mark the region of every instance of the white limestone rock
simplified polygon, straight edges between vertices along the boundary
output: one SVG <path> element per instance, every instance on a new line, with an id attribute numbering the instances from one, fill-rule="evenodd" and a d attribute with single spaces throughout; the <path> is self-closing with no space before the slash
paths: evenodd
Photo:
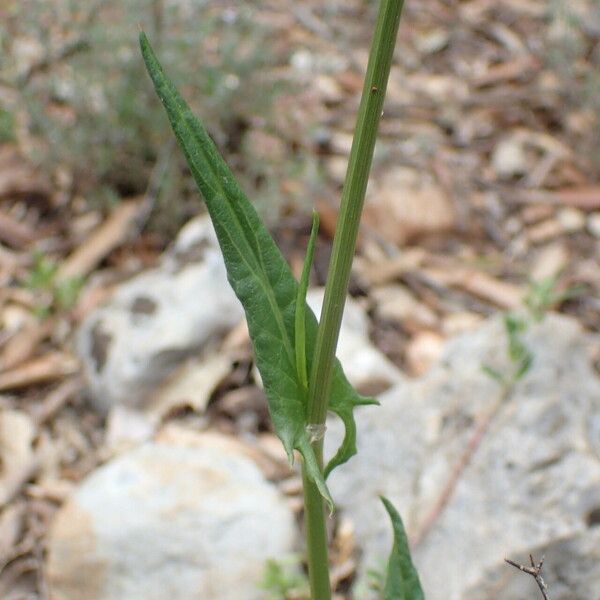
<path id="1" fill-rule="evenodd" d="M 78 332 L 76 344 L 95 405 L 105 411 L 118 404 L 139 408 L 150 398 L 150 394 L 169 374 L 187 358 L 200 352 L 221 335 L 237 324 L 243 316 L 242 307 L 228 284 L 225 268 L 210 220 L 205 216 L 189 222 L 181 231 L 172 249 L 166 253 L 159 267 L 142 273 L 119 286 L 108 302 L 85 319 Z"/>
<path id="2" fill-rule="evenodd" d="M 514 557 L 587 531 L 591 516 L 600 512 L 600 381 L 592 368 L 586 352 L 586 338 L 574 319 L 549 314 L 542 323 L 532 324 L 524 339 L 534 358 L 530 371 L 512 390 L 464 472 L 445 509 L 414 553 L 428 600 L 463 600 L 466 589 L 475 589 L 483 572 L 501 563 L 505 556 Z M 377 497 L 383 493 L 399 508 L 410 536 L 416 534 L 445 487 L 452 472 L 473 434 L 474 424 L 499 398 L 499 385 L 481 370 L 484 363 L 501 370 L 507 367 L 506 337 L 501 318 L 494 318 L 475 330 L 449 341 L 439 363 L 421 380 L 404 382 L 380 397 L 382 407 L 363 407 L 358 412 L 358 455 L 334 472 L 329 480 L 332 494 L 344 514 L 354 522 L 358 542 L 365 552 L 362 570 L 388 555 L 391 542 L 391 527 Z M 332 420 L 326 444 L 330 453 L 341 438 L 341 427 Z M 589 580 L 598 577 L 599 562 L 585 577 Z"/>
<path id="3" fill-rule="evenodd" d="M 163 440 L 146 444 L 105 464 L 88 477 L 59 511 L 52 525 L 48 540 L 47 578 L 52 600 L 256 600 L 262 597 L 258 585 L 267 559 L 284 557 L 294 550 L 297 533 L 293 514 L 275 487 L 266 481 L 254 463 L 244 455 L 235 441 L 216 434 L 174 434 L 173 429 Z"/>

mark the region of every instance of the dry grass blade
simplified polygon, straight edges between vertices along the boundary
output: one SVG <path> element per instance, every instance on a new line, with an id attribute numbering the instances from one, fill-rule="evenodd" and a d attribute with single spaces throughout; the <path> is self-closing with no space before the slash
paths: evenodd
<path id="1" fill-rule="evenodd" d="M 33 356 L 39 345 L 52 331 L 54 324 L 52 320 L 48 319 L 42 323 L 35 323 L 27 326 L 18 332 L 8 340 L 0 355 L 0 372 L 5 372 L 16 367 Z"/>

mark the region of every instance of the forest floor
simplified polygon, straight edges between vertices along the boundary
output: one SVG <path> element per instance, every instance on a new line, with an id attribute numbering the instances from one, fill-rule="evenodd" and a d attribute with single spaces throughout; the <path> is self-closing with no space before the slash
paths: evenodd
<path id="1" fill-rule="evenodd" d="M 472 328 L 489 315 L 511 311 L 560 311 L 578 320 L 593 336 L 600 334 L 600 75 L 600 18 L 593 2 L 575 2 L 567 8 L 540 0 L 407 0 L 384 112 L 351 285 L 351 293 L 369 313 L 373 343 L 411 378 L 426 373 L 447 338 Z M 43 564 L 46 532 L 50 519 L 76 484 L 105 459 L 106 419 L 87 403 L 85 382 L 73 346 L 73 335 L 81 321 L 103 302 L 119 282 L 155 264 L 173 237 L 153 221 L 157 195 L 151 181 L 144 192 L 126 193 L 118 201 L 98 206 L 86 201 L 85 188 L 67 165 L 50 170 L 35 162 L 32 143 L 52 144 L 52 139 L 38 140 L 26 125 L 0 146 L 0 485 L 0 595 L 4 598 L 46 598 Z M 222 141 L 226 157 L 243 171 L 245 162 L 259 160 L 267 172 L 302 155 L 313 164 L 316 176 L 296 179 L 292 168 L 276 181 L 280 215 L 271 228 L 295 271 L 300 269 L 310 226 L 310 206 L 317 208 L 322 221 L 313 284 L 324 284 L 342 182 L 362 85 L 373 8 L 365 1 L 258 1 L 255 16 L 288 60 L 263 75 L 269 86 L 280 77 L 295 88 L 274 97 L 275 126 L 267 129 L 256 115 L 233 126 Z M 218 406 L 233 388 L 247 384 L 247 372 L 236 371 L 210 398 L 211 428 L 236 432 L 236 414 Z M 31 77 L 46 76 L 52 64 L 33 69 Z M 340 576 L 340 591 L 352 577 L 352 567 Z M 240 152 L 240 136 L 253 150 L 247 155 Z M 250 197 L 265 184 L 257 177 Z M 245 344 L 245 362 L 251 363 L 251 347 Z M 187 212 L 202 212 L 200 202 Z M 189 418 L 174 411 L 171 419 Z"/>

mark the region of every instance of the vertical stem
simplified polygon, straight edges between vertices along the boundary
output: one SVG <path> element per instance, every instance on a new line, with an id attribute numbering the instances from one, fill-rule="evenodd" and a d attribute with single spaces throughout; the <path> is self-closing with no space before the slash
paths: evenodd
<path id="1" fill-rule="evenodd" d="M 311 373 L 309 392 L 309 423 L 323 424 L 326 416 L 333 364 L 347 291 L 351 267 L 374 148 L 396 40 L 403 0 L 382 0 L 373 40 L 343 192 L 322 309 Z"/>
<path id="2" fill-rule="evenodd" d="M 311 595 L 311 600 L 330 600 L 331 594 L 329 572 L 328 550 L 326 520 L 323 499 L 316 485 L 307 475 L 303 468 L 303 482 L 305 517 L 305 532 L 307 543 L 307 558 Z M 323 444 L 322 440 L 312 445 L 321 468 L 323 461 Z"/>
<path id="3" fill-rule="evenodd" d="M 307 419 L 309 424 L 322 425 L 325 421 L 328 406 L 333 366 L 343 311 L 349 283 L 350 272 L 379 123 L 395 46 L 403 0 L 381 0 L 349 161 L 334 241 L 331 260 L 310 376 Z M 312 600 L 331 600 L 328 565 L 326 526 L 323 499 L 316 487 L 304 473 L 304 485 L 308 563 Z M 323 456 L 323 440 L 317 440 L 312 444 L 322 468 Z"/>

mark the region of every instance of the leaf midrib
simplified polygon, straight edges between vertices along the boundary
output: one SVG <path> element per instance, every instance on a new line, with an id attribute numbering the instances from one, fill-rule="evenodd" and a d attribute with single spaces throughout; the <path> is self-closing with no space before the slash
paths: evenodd
<path id="1" fill-rule="evenodd" d="M 250 272 L 254 273 L 269 301 L 270 306 L 282 338 L 291 365 L 294 365 L 294 357 L 287 331 L 283 322 L 280 310 L 266 274 L 266 269 L 261 254 L 253 257 L 259 261 L 260 270 L 254 270 L 229 232 L 224 228 L 230 241 L 237 251 L 242 261 L 248 268 Z M 220 182 L 219 175 L 215 170 L 211 162 L 206 156 L 206 151 L 201 143 L 199 145 L 205 162 L 218 186 L 218 191 L 207 182 L 206 186 L 213 191 L 216 200 L 220 199 L 228 209 L 232 218 L 245 238 L 244 228 L 238 216 L 227 199 L 227 192 Z M 185 112 L 180 109 L 179 104 L 171 93 L 177 115 L 191 136 L 195 138 L 195 133 L 188 123 Z M 258 248 L 260 248 L 260 242 L 248 223 L 248 228 Z M 188 142 L 182 139 L 186 147 Z M 192 112 L 192 118 L 196 119 Z M 248 244 L 251 249 L 253 246 Z"/>

